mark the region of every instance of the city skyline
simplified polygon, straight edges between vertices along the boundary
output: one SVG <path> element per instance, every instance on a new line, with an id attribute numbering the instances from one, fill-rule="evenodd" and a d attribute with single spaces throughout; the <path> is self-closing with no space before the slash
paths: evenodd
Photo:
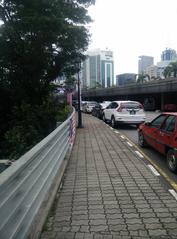
<path id="1" fill-rule="evenodd" d="M 177 18 L 177 1 L 173 0 L 140 0 L 142 1 L 136 0 L 133 1 L 129 0 L 120 1 L 110 0 L 96 0 L 96 5 L 89 8 L 89 14 L 92 18 L 93 22 L 89 27 L 91 35 L 91 41 L 89 46 L 89 50 L 92 49 L 99 48 L 103 50 L 107 48 L 112 51 L 114 55 L 115 75 L 128 72 L 131 73 L 138 73 L 138 58 L 142 55 L 150 56 L 154 57 L 154 65 L 161 60 L 161 53 L 167 48 L 171 48 L 177 50 L 177 32 L 174 31 Z"/>

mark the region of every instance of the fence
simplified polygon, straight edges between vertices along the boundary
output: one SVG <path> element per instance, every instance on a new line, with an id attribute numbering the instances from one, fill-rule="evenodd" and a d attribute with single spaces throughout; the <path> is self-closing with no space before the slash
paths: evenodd
<path id="1" fill-rule="evenodd" d="M 72 115 L 49 135 L 14 163 L 1 174 L 0 175 L 0 239 L 14 239 L 37 238 L 47 213 L 54 198 L 57 189 L 59 185 L 67 163 L 66 159 L 74 141 L 75 133 L 75 111 L 73 111 Z"/>

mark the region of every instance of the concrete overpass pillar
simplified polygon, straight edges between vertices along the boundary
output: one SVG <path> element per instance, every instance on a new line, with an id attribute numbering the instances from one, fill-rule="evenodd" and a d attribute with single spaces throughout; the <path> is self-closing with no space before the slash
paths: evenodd
<path id="1" fill-rule="evenodd" d="M 161 109 L 159 110 L 163 111 L 164 109 L 164 93 L 162 91 L 161 96 L 161 108 L 160 106 Z"/>

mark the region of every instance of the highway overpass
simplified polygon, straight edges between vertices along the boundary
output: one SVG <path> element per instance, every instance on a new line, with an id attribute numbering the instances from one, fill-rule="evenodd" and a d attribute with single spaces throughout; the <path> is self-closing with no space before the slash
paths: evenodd
<path id="1" fill-rule="evenodd" d="M 167 78 L 169 79 L 157 80 L 151 81 L 143 83 L 137 83 L 131 84 L 124 86 L 115 87 L 107 88 L 99 88 L 86 90 L 82 89 L 82 100 L 95 100 L 99 102 L 106 100 L 137 100 L 141 102 L 142 104 L 149 99 L 153 100 L 155 105 L 154 106 L 155 109 L 159 109 L 163 110 L 164 103 L 165 104 L 170 104 L 174 103 L 177 104 L 177 78 Z"/>

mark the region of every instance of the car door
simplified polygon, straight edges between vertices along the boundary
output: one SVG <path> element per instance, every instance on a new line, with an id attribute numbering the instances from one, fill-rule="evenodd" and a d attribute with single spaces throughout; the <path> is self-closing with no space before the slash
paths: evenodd
<path id="1" fill-rule="evenodd" d="M 144 137 L 147 143 L 153 147 L 156 148 L 157 146 L 157 141 L 156 141 L 158 133 L 162 124 L 167 116 L 164 114 L 159 115 L 157 118 L 156 118 L 145 128 L 144 133 Z"/>
<path id="2" fill-rule="evenodd" d="M 169 115 L 165 120 L 162 125 L 159 131 L 157 132 L 156 141 L 157 150 L 162 153 L 165 154 L 166 150 L 166 146 L 170 147 L 174 147 L 173 144 L 173 139 L 175 134 L 176 120 L 176 116 L 172 115 Z"/>
<path id="3" fill-rule="evenodd" d="M 114 104 L 113 103 L 115 102 L 113 102 L 109 104 L 104 111 L 105 116 L 106 120 L 109 120 L 109 122 L 111 118 L 110 117 L 112 109 Z"/>
<path id="4" fill-rule="evenodd" d="M 109 112 L 109 119 L 110 121 L 113 115 L 115 119 L 117 113 L 118 103 L 116 102 L 112 102 L 111 104 L 111 108 Z"/>

